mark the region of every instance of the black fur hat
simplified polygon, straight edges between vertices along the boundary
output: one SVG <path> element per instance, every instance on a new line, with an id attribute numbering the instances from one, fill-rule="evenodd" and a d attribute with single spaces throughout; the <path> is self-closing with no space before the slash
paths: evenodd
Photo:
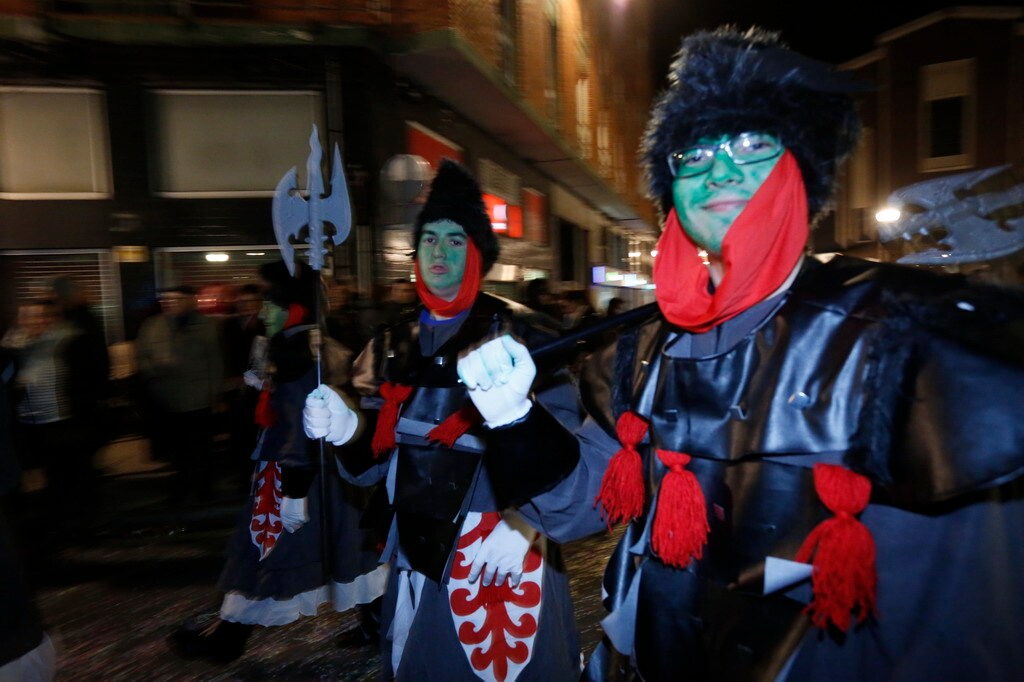
<path id="1" fill-rule="evenodd" d="M 656 100 L 643 142 L 641 152 L 649 185 L 649 194 L 666 214 L 672 205 L 672 176 L 666 160 L 671 152 L 694 145 L 702 137 L 761 130 L 776 134 L 798 162 L 807 191 L 809 218 L 813 221 L 829 209 L 837 166 L 855 146 L 861 127 L 850 93 L 867 89 L 868 85 L 825 64 L 792 52 L 779 41 L 778 34 L 754 28 L 741 32 L 727 25 L 710 32 L 700 32 L 684 38 L 670 70 L 668 89 Z"/>
<path id="2" fill-rule="evenodd" d="M 265 298 L 278 306 L 287 310 L 291 304 L 296 303 L 306 308 L 307 315 L 315 319 L 316 309 L 316 289 L 319 279 L 314 271 L 303 262 L 296 262 L 296 269 L 294 278 L 289 272 L 283 260 L 279 260 L 263 264 L 259 270 L 259 275 L 265 282 L 267 287 L 264 293 Z"/>
<path id="3" fill-rule="evenodd" d="M 413 245 L 418 245 L 425 224 L 437 221 L 449 220 L 461 226 L 478 249 L 481 257 L 482 275 L 487 273 L 499 256 L 499 244 L 486 210 L 478 183 L 465 167 L 456 162 L 446 159 L 441 162 L 438 172 L 432 182 L 428 198 L 416 220 Z"/>

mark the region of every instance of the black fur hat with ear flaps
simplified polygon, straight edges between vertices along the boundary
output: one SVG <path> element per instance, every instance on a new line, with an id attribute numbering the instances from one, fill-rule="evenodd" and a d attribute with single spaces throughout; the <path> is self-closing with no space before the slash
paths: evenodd
<path id="1" fill-rule="evenodd" d="M 475 245 L 481 256 L 481 275 L 486 274 L 498 258 L 500 247 L 491 225 L 478 183 L 466 168 L 457 162 L 446 159 L 441 162 L 437 173 L 431 184 L 429 195 L 415 222 L 414 245 L 418 245 L 424 225 L 433 222 L 449 220 L 461 226 Z"/>
<path id="2" fill-rule="evenodd" d="M 319 277 L 309 266 L 302 262 L 295 262 L 295 276 L 290 275 L 283 259 L 263 264 L 259 270 L 259 274 L 266 284 L 265 298 L 280 307 L 286 310 L 293 304 L 299 304 L 307 310 L 307 319 L 316 320 L 316 306 L 317 300 L 316 289 L 319 284 Z"/>
<path id="3" fill-rule="evenodd" d="M 871 86 L 825 64 L 791 51 L 780 42 L 777 34 L 754 28 L 742 32 L 728 25 L 710 32 L 699 32 L 684 38 L 670 70 L 668 89 L 657 99 L 643 141 L 641 152 L 649 185 L 649 194 L 666 214 L 672 206 L 672 176 L 666 160 L 671 152 L 695 145 L 702 138 L 756 131 L 775 133 L 798 162 L 806 188 L 810 221 L 820 218 L 830 206 L 837 167 L 855 146 L 861 127 L 850 93 L 867 90 Z"/>

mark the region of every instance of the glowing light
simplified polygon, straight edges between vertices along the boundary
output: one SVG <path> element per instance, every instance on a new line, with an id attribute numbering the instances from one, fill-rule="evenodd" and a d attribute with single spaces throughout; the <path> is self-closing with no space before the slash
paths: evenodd
<path id="1" fill-rule="evenodd" d="M 887 207 L 876 212 L 875 217 L 876 221 L 880 223 L 891 223 L 899 220 L 901 213 L 898 208 L 891 207 Z"/>
<path id="2" fill-rule="evenodd" d="M 266 252 L 246 252 L 246 254 L 244 255 L 251 256 L 264 256 Z"/>
<path id="3" fill-rule="evenodd" d="M 658 254 L 658 250 L 656 249 L 650 251 L 650 255 L 652 258 L 656 258 Z"/>
<path id="4" fill-rule="evenodd" d="M 204 258 L 209 262 L 225 262 L 229 260 L 229 255 L 226 253 L 207 253 Z"/>
<path id="5" fill-rule="evenodd" d="M 641 256 L 641 252 L 637 251 L 632 251 L 628 252 L 628 257 L 631 258 L 638 258 Z"/>

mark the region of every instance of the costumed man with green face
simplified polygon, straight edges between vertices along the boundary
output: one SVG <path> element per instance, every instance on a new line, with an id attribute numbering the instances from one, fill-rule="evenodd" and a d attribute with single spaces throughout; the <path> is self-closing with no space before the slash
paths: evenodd
<path id="1" fill-rule="evenodd" d="M 684 38 L 666 90 L 654 108 L 642 149 L 651 191 L 666 217 L 654 267 L 658 313 L 590 358 L 579 386 L 588 417 L 574 434 L 558 429 L 526 390 L 534 369 L 526 347 L 506 337 L 488 342 L 459 361 L 459 373 L 486 422 L 487 466 L 493 481 L 513 486 L 508 470 L 552 471 L 552 458 L 577 464 L 522 511 L 529 522 L 551 537 L 567 542 L 619 521 L 629 523 L 605 573 L 605 640 L 588 662 L 587 679 L 704 680 L 912 680 L 1017 679 L 1024 664 L 1024 580 L 1024 498 L 1018 476 L 1024 469 L 1022 301 L 1009 291 L 972 285 L 960 278 L 841 257 L 824 264 L 805 254 L 809 225 L 827 209 L 838 165 L 855 144 L 860 127 L 850 93 L 859 86 L 842 73 L 785 49 L 772 33 L 723 29 Z"/>
<path id="2" fill-rule="evenodd" d="M 382 559 L 391 563 L 392 573 L 382 611 L 382 656 L 386 680 L 570 680 L 579 677 L 580 656 L 568 586 L 559 549 L 526 523 L 517 510 L 572 468 L 556 458 L 534 486 L 536 472 L 515 472 L 517 496 L 504 495 L 483 464 L 487 414 L 476 412 L 455 372 L 459 355 L 485 339 L 511 333 L 529 345 L 550 341 L 550 333 L 530 326 L 531 311 L 516 303 L 480 292 L 481 280 L 497 258 L 499 248 L 477 184 L 464 167 L 447 159 L 441 164 L 415 225 L 416 288 L 423 307 L 373 338 L 353 365 L 353 384 L 361 396 L 361 417 L 330 388 L 321 386 L 308 397 L 305 412 L 306 434 L 335 443 L 343 475 L 361 486 L 386 481 L 389 531 Z M 580 423 L 576 398 L 565 373 L 542 373 L 522 390 L 533 390 L 550 411 L 570 426 Z"/>
<path id="3" fill-rule="evenodd" d="M 333 466 L 326 467 L 326 479 L 321 485 L 317 445 L 305 437 L 301 416 L 307 394 L 317 386 L 318 371 L 315 356 L 317 289 L 321 282 L 315 272 L 298 262 L 294 278 L 282 260 L 262 265 L 260 272 L 266 293 L 260 317 L 266 328 L 266 343 L 253 345 L 267 349 L 265 358 L 254 358 L 257 369 L 246 373 L 246 383 L 261 391 L 254 417 L 260 431 L 253 454 L 254 466 L 249 497 L 239 516 L 239 526 L 228 546 L 218 586 L 223 595 L 218 613 L 194 616 L 172 635 L 172 642 L 182 655 L 226 663 L 242 655 L 254 626 L 281 626 L 303 617 L 316 616 L 324 604 L 341 613 L 359 605 L 365 628 L 374 617 L 369 606 L 384 593 L 388 567 L 379 565 L 373 535 L 359 525 L 367 501 L 365 491 L 342 480 Z M 320 529 L 326 518 L 325 532 Z"/>

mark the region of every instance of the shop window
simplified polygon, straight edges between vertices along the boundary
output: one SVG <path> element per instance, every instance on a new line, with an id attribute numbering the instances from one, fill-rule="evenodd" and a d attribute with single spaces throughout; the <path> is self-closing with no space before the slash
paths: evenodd
<path id="1" fill-rule="evenodd" d="M 104 93 L 95 90 L 63 88 L 0 88 L 0 199 L 107 199 L 112 193 L 109 143 Z"/>
<path id="2" fill-rule="evenodd" d="M 318 126 L 325 158 L 329 154 L 323 122 L 323 96 L 316 92 L 286 91 L 190 91 L 162 90 L 153 92 L 154 138 L 154 194 L 173 197 L 225 197 L 270 196 L 283 174 L 293 166 L 297 168 L 299 189 L 306 186 L 305 162 L 309 154 L 309 139 L 313 124 Z"/>

